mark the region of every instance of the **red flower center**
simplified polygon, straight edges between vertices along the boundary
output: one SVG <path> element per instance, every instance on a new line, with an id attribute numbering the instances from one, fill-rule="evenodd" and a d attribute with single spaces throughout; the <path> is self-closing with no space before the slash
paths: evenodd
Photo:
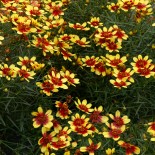
<path id="1" fill-rule="evenodd" d="M 111 137 L 118 138 L 119 136 L 122 132 L 120 129 L 111 129 L 109 133 Z"/>
<path id="2" fill-rule="evenodd" d="M 155 131 L 155 124 L 154 122 L 151 126 L 151 129 Z"/>
<path id="3" fill-rule="evenodd" d="M 85 112 L 89 112 L 88 109 L 85 105 L 80 104 L 79 106 L 78 104 L 79 109 Z"/>
<path id="4" fill-rule="evenodd" d="M 52 77 L 52 80 L 53 84 L 60 86 L 62 85 L 62 81 L 58 78 L 54 77 Z"/>
<path id="5" fill-rule="evenodd" d="M 40 142 L 40 145 L 44 146 L 48 146 L 46 145 L 51 142 L 52 138 L 51 136 L 46 133 L 44 133 L 42 138 L 41 138 L 39 142 Z"/>
<path id="6" fill-rule="evenodd" d="M 98 21 L 95 21 L 91 22 L 91 25 L 96 26 L 100 25 L 99 24 L 99 22 Z"/>
<path id="7" fill-rule="evenodd" d="M 21 70 L 23 69 L 19 70 L 20 77 L 21 76 L 25 78 L 27 78 L 31 75 L 25 70 Z"/>
<path id="8" fill-rule="evenodd" d="M 43 85 L 42 86 L 45 91 L 48 92 L 52 91 L 54 89 L 54 85 L 49 82 L 45 82 L 41 84 Z"/>
<path id="9" fill-rule="evenodd" d="M 120 117 L 114 117 L 114 123 L 113 124 L 118 127 L 122 127 L 120 126 L 124 125 L 124 122 L 122 118 Z"/>
<path id="10" fill-rule="evenodd" d="M 89 152 L 93 152 L 92 153 L 96 150 L 97 150 L 97 145 L 93 143 L 91 145 L 87 147 L 87 151 Z"/>
<path id="11" fill-rule="evenodd" d="M 48 120 L 48 116 L 46 114 L 42 113 L 38 113 L 38 114 L 35 119 L 37 124 L 42 125 L 43 125 L 47 124 Z"/>
<path id="12" fill-rule="evenodd" d="M 77 132 L 80 134 L 86 134 L 88 130 L 86 127 L 82 126 L 78 127 L 76 127 L 75 130 Z"/>
<path id="13" fill-rule="evenodd" d="M 112 66 L 116 66 L 123 61 L 119 60 L 121 59 L 114 59 L 110 61 L 110 63 Z"/>
<path id="14" fill-rule="evenodd" d="M 92 58 L 88 60 L 87 59 L 85 63 L 89 66 L 94 66 L 96 62 L 96 60 Z"/>
<path id="15" fill-rule="evenodd" d="M 11 69 L 9 68 L 6 68 L 2 69 L 3 74 L 5 75 L 9 75 L 9 73 Z"/>
<path id="16" fill-rule="evenodd" d="M 94 111 L 90 116 L 90 120 L 94 123 L 101 123 L 101 119 L 100 112 L 98 111 Z"/>
<path id="17" fill-rule="evenodd" d="M 147 61 L 145 60 L 138 60 L 136 63 L 136 67 L 140 68 L 144 68 L 147 64 Z"/>
<path id="18" fill-rule="evenodd" d="M 76 118 L 73 123 L 75 127 L 76 126 L 80 126 L 84 124 L 85 123 L 84 119 L 78 118 Z"/>

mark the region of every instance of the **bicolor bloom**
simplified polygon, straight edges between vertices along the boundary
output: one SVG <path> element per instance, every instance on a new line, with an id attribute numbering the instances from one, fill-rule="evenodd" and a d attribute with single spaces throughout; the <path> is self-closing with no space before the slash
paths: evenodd
<path id="1" fill-rule="evenodd" d="M 147 130 L 147 132 L 148 132 L 153 135 L 155 135 L 155 122 L 149 122 L 148 124 L 149 126 Z"/>
<path id="2" fill-rule="evenodd" d="M 136 146 L 129 143 L 123 142 L 125 141 L 120 140 L 119 142 L 118 140 L 118 144 L 123 148 L 126 150 L 126 155 L 140 154 L 140 148 Z"/>
<path id="3" fill-rule="evenodd" d="M 129 82 L 134 82 L 134 80 L 131 76 L 134 74 L 134 70 L 131 70 L 131 68 L 123 69 L 121 70 L 114 68 L 113 75 L 114 76 L 120 81 L 127 80 L 131 81 Z"/>
<path id="4" fill-rule="evenodd" d="M 130 122 L 130 118 L 129 120 L 128 116 L 124 115 L 126 116 L 121 117 L 121 114 L 119 110 L 118 110 L 115 112 L 115 116 L 111 114 L 109 114 L 109 116 L 113 121 L 113 123 L 112 124 L 116 127 L 120 128 L 122 126 Z"/>
<path id="5" fill-rule="evenodd" d="M 51 148 L 55 150 L 58 150 L 69 146 L 70 145 L 70 141 L 68 141 L 64 136 L 62 137 L 58 137 L 58 141 L 57 141 L 54 142 L 54 140 L 51 144 Z"/>
<path id="6" fill-rule="evenodd" d="M 142 55 L 138 55 L 138 57 L 133 57 L 133 61 L 135 62 L 131 62 L 131 66 L 132 65 L 134 70 L 137 70 L 137 68 L 148 68 L 150 65 L 152 61 L 151 58 L 150 60 L 148 56 L 145 56 L 143 59 Z"/>
<path id="7" fill-rule="evenodd" d="M 30 114 L 36 118 L 33 118 L 33 124 L 34 128 L 37 128 L 41 126 L 48 128 L 51 128 L 53 126 L 52 119 L 53 121 L 52 110 L 47 110 L 45 114 L 45 111 L 44 113 L 42 107 L 38 107 L 38 111 L 37 112 L 33 112 Z"/>
<path id="8" fill-rule="evenodd" d="M 119 89 L 121 89 L 122 87 L 125 88 L 126 88 L 132 83 L 125 80 L 127 79 L 124 79 L 121 81 L 118 79 L 115 80 L 111 79 L 110 82 L 112 85 L 115 85 L 113 86 Z"/>
<path id="9" fill-rule="evenodd" d="M 90 67 L 95 67 L 95 65 L 97 62 L 99 58 L 100 57 L 90 56 L 92 57 L 86 56 L 84 57 L 86 58 L 82 58 L 83 64 L 83 66 Z"/>
<path id="10" fill-rule="evenodd" d="M 87 100 L 85 99 L 82 101 L 81 102 L 78 98 L 76 102 L 75 100 L 76 107 L 80 110 L 86 113 L 89 113 L 93 111 L 95 109 L 91 109 L 92 104 L 91 103 L 87 103 Z"/>
<path id="11" fill-rule="evenodd" d="M 110 5 L 107 5 L 107 7 L 111 12 L 115 12 L 119 13 L 120 11 L 119 10 L 120 6 L 119 3 L 114 4 L 116 3 L 110 3 Z"/>
<path id="12" fill-rule="evenodd" d="M 118 42 L 122 42 L 123 40 L 127 40 L 128 36 L 125 32 L 126 31 L 124 31 L 117 26 L 118 25 L 113 25 L 113 31 L 116 31 L 115 35 L 117 38 Z"/>
<path id="13" fill-rule="evenodd" d="M 107 72 L 107 68 L 105 66 L 105 62 L 101 59 L 99 59 L 96 63 L 94 67 L 91 67 L 91 72 L 95 72 L 95 74 L 99 75 L 106 76 Z"/>
<path id="14" fill-rule="evenodd" d="M 28 56 L 20 57 L 19 55 L 19 59 L 20 61 L 16 63 L 21 66 L 27 66 L 25 67 L 30 68 L 31 67 L 31 63 L 34 63 L 36 59 L 36 58 L 34 55 L 32 58 L 26 57 Z"/>
<path id="15" fill-rule="evenodd" d="M 18 73 L 19 68 L 18 68 L 13 64 L 12 63 L 9 67 L 7 64 L 2 64 L 4 65 L 0 65 L 0 77 L 4 77 L 8 80 L 12 79 L 10 78 L 15 78 L 17 75 L 17 71 Z"/>
<path id="16" fill-rule="evenodd" d="M 46 154 L 47 153 L 48 155 L 50 148 L 51 150 L 51 144 L 52 142 L 56 142 L 58 139 L 55 137 L 56 133 L 54 131 L 50 133 L 49 134 L 47 129 L 43 127 L 42 130 L 42 137 L 39 139 L 38 144 L 40 145 L 41 151 L 41 152 Z"/>
<path id="17" fill-rule="evenodd" d="M 106 54 L 106 65 L 112 67 L 114 67 L 115 68 L 121 64 L 123 64 L 127 61 L 126 56 L 120 57 L 120 54 L 112 55 Z"/>
<path id="18" fill-rule="evenodd" d="M 80 151 L 83 152 L 88 152 L 89 154 L 90 155 L 95 155 L 95 151 L 98 150 L 101 145 L 101 142 L 100 142 L 96 144 L 89 138 L 88 140 L 89 144 L 90 145 L 85 147 L 85 146 L 80 147 Z"/>
<path id="19" fill-rule="evenodd" d="M 116 127 L 112 124 L 107 123 L 105 124 L 109 127 L 109 131 L 107 131 L 103 132 L 103 136 L 106 138 L 111 138 L 116 141 L 119 139 L 120 139 L 120 135 L 125 131 L 125 125 L 124 125 L 119 128 Z"/>
<path id="20" fill-rule="evenodd" d="M 62 130 L 62 128 L 59 122 L 55 119 L 52 120 L 54 131 L 57 133 L 59 133 L 60 130 Z"/>
<path id="21" fill-rule="evenodd" d="M 108 117 L 106 116 L 102 116 L 101 113 L 103 112 L 103 108 L 104 107 L 100 106 L 97 108 L 95 107 L 93 111 L 90 115 L 90 121 L 93 123 L 106 123 L 108 121 Z"/>
<path id="22" fill-rule="evenodd" d="M 80 126 L 86 126 L 87 123 L 88 125 L 89 117 L 88 119 L 84 113 L 81 117 L 77 112 L 75 115 L 76 116 L 71 116 L 71 120 L 73 121 L 68 121 L 68 123 L 69 123 L 71 128 L 77 127 Z"/>
<path id="23" fill-rule="evenodd" d="M 92 17 L 90 21 L 86 23 L 88 23 L 91 27 L 97 28 L 104 25 L 103 24 L 103 23 L 100 22 L 100 18 L 98 17 Z"/>
<path id="24" fill-rule="evenodd" d="M 60 101 L 56 101 L 55 103 L 57 108 L 58 108 L 58 110 L 56 114 L 56 116 L 61 118 L 62 119 L 66 119 L 70 117 L 68 116 L 72 113 L 71 112 L 68 107 L 68 104 L 66 102 L 62 103 Z"/>
<path id="25" fill-rule="evenodd" d="M 51 96 L 52 94 L 52 92 L 58 92 L 58 90 L 53 83 L 52 83 L 47 80 L 46 80 L 42 82 L 36 82 L 36 85 L 41 88 L 41 92 L 45 93 L 47 96 Z"/>
<path id="26" fill-rule="evenodd" d="M 64 137 L 68 140 L 71 141 L 72 140 L 70 136 L 68 135 L 71 133 L 71 129 L 69 129 L 66 125 L 63 129 L 59 130 L 59 133 L 57 135 L 58 138 L 63 137 Z"/>
<path id="27" fill-rule="evenodd" d="M 75 74 L 70 72 L 71 71 L 66 70 L 65 72 L 61 71 L 60 72 L 61 76 L 67 80 L 68 85 L 72 85 L 75 86 L 75 84 L 79 84 L 80 83 L 78 78 L 75 78 Z"/>
<path id="28" fill-rule="evenodd" d="M 29 82 L 29 79 L 34 79 L 34 77 L 33 77 L 36 73 L 33 71 L 29 71 L 27 67 L 26 69 L 26 66 L 22 66 L 21 69 L 18 70 L 18 74 L 21 78 L 22 81 L 24 79 Z"/>
<path id="29" fill-rule="evenodd" d="M 67 82 L 67 79 L 63 77 L 62 77 L 60 73 L 57 73 L 53 71 L 51 72 L 50 72 L 48 76 L 49 80 L 52 84 L 55 84 L 53 85 L 57 88 L 68 89 L 68 86 L 65 84 L 63 83 Z"/>
<path id="30" fill-rule="evenodd" d="M 91 28 L 85 26 L 88 24 L 85 22 L 81 24 L 79 23 L 74 23 L 76 24 L 69 23 L 69 27 L 74 28 L 72 29 L 81 30 L 87 31 Z"/>
<path id="31" fill-rule="evenodd" d="M 106 155 L 113 155 L 115 152 L 115 148 L 110 149 L 109 147 L 106 151 Z"/>
<path id="32" fill-rule="evenodd" d="M 72 42 L 82 47 L 90 47 L 89 43 L 91 42 L 89 41 L 88 40 L 87 42 L 86 37 L 84 37 L 80 39 L 79 36 L 74 36 L 71 40 Z"/>

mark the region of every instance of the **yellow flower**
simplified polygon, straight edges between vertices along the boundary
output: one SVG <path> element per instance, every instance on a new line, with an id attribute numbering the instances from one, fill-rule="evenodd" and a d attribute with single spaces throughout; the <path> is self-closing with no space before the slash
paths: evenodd
<path id="1" fill-rule="evenodd" d="M 0 36 L 0 46 L 2 44 L 1 40 L 4 40 L 4 37 L 2 36 Z"/>

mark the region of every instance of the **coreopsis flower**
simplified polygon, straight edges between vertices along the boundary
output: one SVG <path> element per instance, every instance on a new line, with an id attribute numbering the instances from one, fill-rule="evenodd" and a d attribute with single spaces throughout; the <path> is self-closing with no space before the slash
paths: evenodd
<path id="1" fill-rule="evenodd" d="M 63 3 L 60 1 L 57 1 L 53 2 L 49 2 L 49 3 L 45 5 L 45 10 L 51 13 L 54 18 L 57 19 L 61 16 L 64 15 L 64 11 L 62 9 Z"/>
<path id="2" fill-rule="evenodd" d="M 72 2 L 70 1 L 72 0 L 62 0 L 63 5 L 67 5 Z"/>
<path id="3" fill-rule="evenodd" d="M 5 39 L 4 38 L 3 36 L 0 36 L 0 41 L 0 45 L 2 45 L 2 42 L 1 41 Z"/>
<path id="4" fill-rule="evenodd" d="M 61 49 L 60 52 L 62 55 L 65 61 L 66 60 L 72 61 L 71 57 L 75 55 L 73 54 L 67 50 Z"/>
<path id="5" fill-rule="evenodd" d="M 51 144 L 51 149 L 58 150 L 69 146 L 70 145 L 70 141 L 69 141 L 63 136 L 59 137 L 56 137 L 59 139 L 57 141 L 53 141 Z"/>
<path id="6" fill-rule="evenodd" d="M 120 9 L 121 9 L 126 12 L 130 10 L 130 9 L 134 9 L 135 8 L 134 4 L 135 4 L 134 0 L 119 0 L 118 3 L 120 5 Z"/>
<path id="7" fill-rule="evenodd" d="M 34 55 L 32 58 L 26 57 L 28 56 L 20 57 L 19 55 L 19 59 L 20 61 L 16 63 L 20 66 L 27 66 L 25 67 L 30 68 L 31 67 L 31 63 L 34 63 L 36 59 L 36 58 Z"/>
<path id="8" fill-rule="evenodd" d="M 122 42 L 115 42 L 113 38 L 112 40 L 106 42 L 104 45 L 107 51 L 108 50 L 110 52 L 119 52 L 119 48 L 120 50 L 122 48 L 121 43 Z M 102 47 L 102 46 L 101 45 L 101 47 Z"/>
<path id="9" fill-rule="evenodd" d="M 106 54 L 106 65 L 112 67 L 116 68 L 120 65 L 125 63 L 127 61 L 126 56 L 120 57 L 120 54 L 117 54 L 113 56 L 113 55 Z"/>
<path id="10" fill-rule="evenodd" d="M 50 133 L 48 133 L 48 131 L 44 126 L 42 129 L 42 137 L 39 139 L 38 144 L 40 145 L 41 151 L 42 153 L 49 154 L 49 150 L 51 149 L 51 143 L 56 141 L 59 140 L 55 137 L 56 133 L 54 131 Z"/>
<path id="11" fill-rule="evenodd" d="M 80 151 L 83 152 L 88 152 L 89 154 L 90 155 L 95 155 L 95 151 L 98 150 L 101 145 L 101 142 L 100 142 L 96 144 L 89 138 L 88 140 L 89 144 L 90 145 L 85 147 L 85 146 L 80 147 Z"/>
<path id="12" fill-rule="evenodd" d="M 2 64 L 4 65 L 0 65 L 0 77 L 4 77 L 8 80 L 11 80 L 9 79 L 17 77 L 17 73 L 19 69 L 20 68 L 18 68 L 13 64 L 12 63 L 9 67 L 7 64 Z"/>
<path id="13" fill-rule="evenodd" d="M 120 81 L 129 80 L 130 82 L 134 82 L 134 80 L 131 76 L 134 74 L 134 70 L 131 70 L 131 68 L 124 69 L 120 70 L 116 68 L 114 68 L 113 75 L 114 76 Z"/>
<path id="14" fill-rule="evenodd" d="M 83 64 L 83 66 L 90 67 L 95 67 L 95 65 L 97 62 L 99 58 L 100 57 L 90 56 L 92 57 L 86 56 L 84 57 L 86 58 L 82 58 Z"/>
<path id="15" fill-rule="evenodd" d="M 48 128 L 51 128 L 53 126 L 52 119 L 53 121 L 52 110 L 47 110 L 45 113 L 42 108 L 43 107 L 38 107 L 38 111 L 37 112 L 33 112 L 30 114 L 36 118 L 33 118 L 33 127 L 36 128 L 40 127 L 41 126 Z"/>
<path id="16" fill-rule="evenodd" d="M 111 79 L 110 82 L 112 85 L 115 85 L 113 86 L 119 89 L 121 89 L 123 86 L 123 88 L 127 88 L 131 83 L 131 82 L 125 80 L 127 79 L 123 79 L 121 82 L 119 79 L 114 79 L 116 80 Z"/>
<path id="17" fill-rule="evenodd" d="M 65 150 L 64 155 L 70 155 L 70 151 L 69 150 Z"/>
<path id="18" fill-rule="evenodd" d="M 30 19 L 27 17 L 25 17 L 19 16 L 17 20 L 11 22 L 17 27 L 12 28 L 12 29 L 17 31 L 18 34 L 25 34 L 34 33 L 38 30 L 34 27 L 32 27 L 31 23 L 31 19 Z"/>
<path id="19" fill-rule="evenodd" d="M 31 66 L 32 70 L 37 71 L 42 69 L 45 65 L 44 63 L 39 63 L 35 61 L 32 63 L 31 62 Z"/>
<path id="20" fill-rule="evenodd" d="M 32 40 L 32 45 L 43 50 L 43 55 L 46 56 L 46 53 L 49 52 L 53 53 L 54 51 L 53 47 L 54 43 L 53 42 L 48 40 L 48 35 L 44 35 L 43 38 L 39 33 L 38 37 L 34 36 L 33 35 L 34 40 Z"/>
<path id="21" fill-rule="evenodd" d="M 106 151 L 106 155 L 113 155 L 115 152 L 115 148 L 110 149 L 109 147 Z"/>
<path id="22" fill-rule="evenodd" d="M 58 108 L 58 110 L 56 114 L 56 116 L 61 118 L 62 119 L 68 119 L 70 114 L 71 114 L 71 112 L 68 107 L 68 104 L 66 102 L 62 103 L 60 101 L 56 101 L 55 103 L 57 108 Z"/>
<path id="23" fill-rule="evenodd" d="M 89 114 L 89 113 L 93 111 L 95 109 L 91 109 L 92 105 L 91 103 L 87 103 L 87 100 L 85 99 L 81 102 L 78 98 L 77 101 L 73 102 L 75 103 L 77 108 L 82 111 Z"/>
<path id="24" fill-rule="evenodd" d="M 88 124 L 89 118 L 88 119 L 84 113 L 81 117 L 77 112 L 74 117 L 72 114 L 71 119 L 73 121 L 68 121 L 68 122 L 70 125 L 71 129 L 75 127 L 86 126 Z"/>
<path id="25" fill-rule="evenodd" d="M 27 11 L 25 13 L 30 16 L 42 16 L 44 14 L 44 10 L 41 10 L 39 7 L 35 6 L 35 7 L 31 5 L 27 5 L 25 9 Z"/>
<path id="26" fill-rule="evenodd" d="M 103 108 L 104 107 L 100 106 L 97 108 L 95 107 L 93 111 L 90 115 L 90 121 L 93 123 L 106 123 L 108 121 L 108 117 L 106 116 L 102 116 L 101 113 L 103 112 Z"/>
<path id="27" fill-rule="evenodd" d="M 90 47 L 89 43 L 91 42 L 87 41 L 85 37 L 84 37 L 80 39 L 79 36 L 74 36 L 71 40 L 72 42 L 82 47 Z"/>
<path id="28" fill-rule="evenodd" d="M 116 32 L 115 30 L 114 32 L 112 27 L 108 28 L 106 27 L 101 28 L 103 29 L 99 28 L 97 29 L 97 33 L 95 35 L 96 38 L 106 39 L 104 40 L 108 41 L 113 38 L 113 39 L 117 37 L 115 36 L 114 36 Z"/>
<path id="29" fill-rule="evenodd" d="M 56 73 L 53 71 L 51 71 L 48 76 L 50 82 L 57 88 L 68 89 L 68 86 L 65 84 L 63 84 L 67 82 L 67 79 L 63 77 L 62 77 L 60 73 Z"/>
<path id="30" fill-rule="evenodd" d="M 92 17 L 90 21 L 86 23 L 88 23 L 91 27 L 97 28 L 104 25 L 103 24 L 103 23 L 100 22 L 100 18 L 98 17 Z"/>
<path id="31" fill-rule="evenodd" d="M 54 131 L 57 133 L 59 133 L 60 130 L 62 130 L 62 128 L 59 122 L 55 119 L 52 120 Z"/>
<path id="32" fill-rule="evenodd" d="M 123 142 L 125 141 L 120 140 L 119 142 L 118 140 L 118 144 L 123 148 L 126 150 L 126 155 L 140 154 L 140 148 L 136 146 L 129 143 Z"/>
<path id="33" fill-rule="evenodd" d="M 42 89 L 41 92 L 45 93 L 47 96 L 51 96 L 52 94 L 52 92 L 58 92 L 58 90 L 53 83 L 52 83 L 47 80 L 46 80 L 42 82 L 36 82 L 36 85 Z"/>
<path id="34" fill-rule="evenodd" d="M 111 12 L 115 12 L 120 13 L 119 8 L 120 10 L 120 6 L 119 3 L 114 4 L 116 3 L 109 3 L 111 4 L 107 5 L 107 7 L 110 11 Z"/>
<path id="35" fill-rule="evenodd" d="M 109 127 L 109 131 L 105 131 L 103 132 L 103 136 L 106 138 L 111 138 L 116 141 L 119 139 L 120 139 L 120 135 L 125 131 L 125 125 L 123 125 L 119 128 L 116 127 L 112 124 L 107 123 L 105 124 Z"/>
<path id="36" fill-rule="evenodd" d="M 126 115 L 122 117 L 121 118 L 121 114 L 119 110 L 118 110 L 115 112 L 115 116 L 111 114 L 109 114 L 109 116 L 113 121 L 113 123 L 112 124 L 116 127 L 120 128 L 121 126 L 125 125 L 130 122 L 130 120 L 127 115 Z"/>
<path id="37" fill-rule="evenodd" d="M 79 23 L 74 23 L 76 24 L 69 23 L 69 27 L 74 28 L 72 29 L 80 30 L 87 31 L 91 28 L 85 26 L 88 24 L 85 22 L 81 24 Z"/>
<path id="38" fill-rule="evenodd" d="M 72 140 L 70 136 L 68 135 L 71 133 L 71 129 L 69 129 L 66 125 L 63 129 L 59 130 L 59 133 L 57 135 L 58 138 L 63 137 L 64 137 L 69 141 L 71 141 Z"/>
<path id="39" fill-rule="evenodd" d="M 155 135 L 155 122 L 149 122 L 148 124 L 149 126 L 147 130 L 147 132 L 148 132 L 153 135 Z"/>
<path id="40" fill-rule="evenodd" d="M 150 60 L 148 56 L 145 56 L 143 59 L 142 55 L 138 55 L 138 57 L 133 57 L 133 61 L 135 62 L 131 62 L 131 66 L 132 65 L 134 70 L 136 70 L 136 68 L 148 68 L 150 65 L 152 61 L 151 58 Z"/>
<path id="41" fill-rule="evenodd" d="M 93 132 L 93 130 L 91 128 L 92 124 L 87 124 L 84 126 L 85 125 L 77 126 L 73 127 L 72 130 L 73 131 L 77 133 L 79 135 L 83 135 L 81 136 L 85 137 L 92 134 Z"/>
<path id="42" fill-rule="evenodd" d="M 75 78 L 75 74 L 70 72 L 71 71 L 66 70 L 65 72 L 61 71 L 60 72 L 61 76 L 65 78 L 66 80 L 67 78 L 67 81 L 68 85 L 72 85 L 75 86 L 75 84 L 79 84 L 80 83 L 78 78 Z"/>
<path id="43" fill-rule="evenodd" d="M 23 79 L 29 82 L 29 79 L 34 79 L 34 77 L 33 77 L 36 73 L 33 71 L 29 71 L 27 67 L 26 69 L 26 66 L 22 66 L 21 69 L 18 70 L 18 72 L 19 78 L 20 76 L 22 81 Z"/>
<path id="44" fill-rule="evenodd" d="M 127 40 L 128 36 L 125 32 L 126 31 L 124 31 L 117 26 L 118 25 L 113 25 L 113 31 L 116 31 L 116 33 L 114 34 L 117 38 L 118 42 L 122 42 L 123 40 Z"/>
<path id="45" fill-rule="evenodd" d="M 91 72 L 95 72 L 95 74 L 99 75 L 106 76 L 106 72 L 107 70 L 105 66 L 105 61 L 103 59 L 99 59 L 96 63 L 94 67 L 91 67 Z"/>

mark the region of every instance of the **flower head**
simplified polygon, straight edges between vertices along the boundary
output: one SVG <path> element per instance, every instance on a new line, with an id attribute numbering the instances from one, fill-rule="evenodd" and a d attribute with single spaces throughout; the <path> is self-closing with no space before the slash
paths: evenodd
<path id="1" fill-rule="evenodd" d="M 32 112 L 32 116 L 35 116 L 35 118 L 33 118 L 33 124 L 34 128 L 39 128 L 37 127 L 43 126 L 47 128 L 51 128 L 53 126 L 52 119 L 53 121 L 53 116 L 50 114 L 52 114 L 52 110 L 45 111 L 47 112 L 45 113 L 44 114 L 42 107 L 38 107 L 38 111 L 36 112 Z"/>

